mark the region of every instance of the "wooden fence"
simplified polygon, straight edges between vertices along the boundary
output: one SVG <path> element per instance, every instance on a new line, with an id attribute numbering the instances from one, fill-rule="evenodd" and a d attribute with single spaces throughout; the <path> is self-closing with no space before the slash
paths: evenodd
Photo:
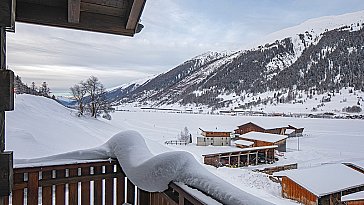
<path id="1" fill-rule="evenodd" d="M 165 144 L 168 144 L 166 145 L 170 144 L 175 145 L 173 144 L 178 145 L 186 145 L 190 143 L 185 141 L 172 140 L 168 140 L 170 141 L 165 141 Z"/>
<path id="2" fill-rule="evenodd" d="M 173 182 L 169 185 L 169 189 L 160 193 L 158 192 L 152 193 L 144 191 L 136 187 L 125 175 L 117 161 L 113 160 L 111 161 L 102 161 L 87 163 L 36 167 L 14 168 L 14 183 L 12 195 L 5 199 L 5 205 L 9 204 L 18 205 L 36 205 L 40 204 L 47 205 L 65 205 L 63 204 L 75 205 L 79 204 L 84 205 L 92 204 L 97 205 L 113 205 L 115 204 L 120 205 L 126 203 L 138 205 L 205 205 L 201 201 L 187 192 L 182 188 Z"/>

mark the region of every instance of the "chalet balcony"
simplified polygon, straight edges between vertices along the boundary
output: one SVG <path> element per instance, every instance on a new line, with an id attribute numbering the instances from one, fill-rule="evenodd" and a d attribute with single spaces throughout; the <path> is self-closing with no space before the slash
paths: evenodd
<path id="1" fill-rule="evenodd" d="M 71 205 L 78 204 L 103 204 L 108 205 L 129 203 L 127 204 L 148 205 L 163 205 L 192 204 L 199 205 L 208 204 L 197 197 L 191 194 L 191 189 L 178 183 L 171 182 L 168 189 L 163 192 L 148 192 L 138 188 L 128 179 L 119 165 L 118 160 L 102 160 L 90 162 L 76 163 L 57 165 L 26 167 L 19 167 L 14 169 L 14 184 L 12 193 L 9 197 L 5 197 L 4 204 L 23 205 L 23 204 L 34 205 L 42 204 L 46 205 L 57 204 L 55 205 L 67 204 Z"/>

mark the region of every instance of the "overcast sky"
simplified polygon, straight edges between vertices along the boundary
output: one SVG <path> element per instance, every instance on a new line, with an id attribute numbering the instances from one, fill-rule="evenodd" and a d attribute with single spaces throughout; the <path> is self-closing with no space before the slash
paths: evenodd
<path id="1" fill-rule="evenodd" d="M 29 84 L 34 81 L 38 86 L 45 80 L 53 92 L 68 92 L 68 88 L 91 75 L 97 76 L 108 88 L 123 84 L 135 80 L 164 72 L 197 55 L 210 51 L 232 51 L 245 49 L 253 42 L 270 33 L 299 24 L 308 19 L 324 16 L 341 14 L 364 10 L 364 0 L 359 0 L 148 0 L 141 19 L 145 29 L 133 38 L 120 36 L 63 29 L 16 23 L 16 34 L 8 33 L 8 62 L 9 68 L 22 77 L 23 81 Z"/>

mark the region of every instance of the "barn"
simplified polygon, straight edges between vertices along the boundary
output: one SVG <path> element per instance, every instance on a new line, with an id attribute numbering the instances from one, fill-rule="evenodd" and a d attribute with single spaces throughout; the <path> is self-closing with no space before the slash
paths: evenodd
<path id="1" fill-rule="evenodd" d="M 362 191 L 364 190 L 364 175 L 361 173 L 343 164 L 332 164 L 311 168 L 285 171 L 280 173 L 276 173 L 273 175 L 281 179 L 282 191 L 283 197 L 295 200 L 306 205 L 330 205 L 343 204 L 341 200 L 343 196 Z"/>
<path id="2" fill-rule="evenodd" d="M 256 132 L 248 132 L 250 133 L 243 134 L 238 137 L 240 140 L 244 140 L 254 142 L 254 147 L 269 146 L 273 145 L 277 145 L 278 146 L 277 150 L 283 152 L 287 151 L 286 150 L 286 139 L 289 137 L 285 135 L 272 134 L 268 133 Z"/>
<path id="3" fill-rule="evenodd" d="M 230 152 L 225 152 L 209 154 L 203 155 L 204 160 L 204 164 L 211 165 L 216 167 L 225 166 L 234 166 L 239 167 L 243 166 L 263 164 L 268 163 L 272 163 L 275 161 L 274 154 L 277 147 L 276 144 L 272 146 L 254 147 L 242 149 L 242 150 Z"/>
<path id="4" fill-rule="evenodd" d="M 197 146 L 210 146 L 208 145 L 217 146 L 230 146 L 231 142 L 231 138 L 230 136 L 231 132 L 225 131 L 206 131 L 200 128 L 201 132 L 202 131 L 201 135 L 204 137 L 197 137 Z"/>

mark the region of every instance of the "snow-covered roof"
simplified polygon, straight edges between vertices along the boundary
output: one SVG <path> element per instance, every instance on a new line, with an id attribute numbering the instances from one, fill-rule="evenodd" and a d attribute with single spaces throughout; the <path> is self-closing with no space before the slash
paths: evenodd
<path id="1" fill-rule="evenodd" d="M 348 164 L 353 166 L 359 169 L 364 171 L 364 160 L 362 161 L 357 161 L 348 163 L 344 163 L 344 164 Z"/>
<path id="2" fill-rule="evenodd" d="M 272 143 L 280 141 L 287 138 L 289 136 L 284 135 L 272 134 L 268 133 L 256 132 L 250 132 L 239 136 L 242 138 L 246 138 L 247 139 L 263 141 L 268 142 L 272 142 Z"/>
<path id="3" fill-rule="evenodd" d="M 230 132 L 230 133 L 233 131 L 224 128 L 216 127 L 203 127 L 205 128 L 200 128 L 200 130 L 203 130 L 205 132 Z"/>
<path id="4" fill-rule="evenodd" d="M 260 150 L 267 149 L 277 148 L 279 146 L 275 145 L 271 145 L 273 146 L 266 146 L 256 147 L 244 148 L 238 151 L 222 152 L 216 153 L 206 154 L 202 156 L 217 155 L 221 154 L 236 153 L 250 151 Z"/>
<path id="5" fill-rule="evenodd" d="M 364 174 L 342 164 L 332 164 L 330 165 L 325 165 L 313 168 L 302 169 L 296 170 L 290 170 L 282 172 L 275 173 L 274 176 L 286 176 L 315 195 L 321 197 L 329 194 L 334 193 L 364 185 Z"/>
<path id="6" fill-rule="evenodd" d="M 237 140 L 234 142 L 236 146 L 237 145 L 250 146 L 254 144 L 255 143 L 250 141 L 244 140 Z"/>
<path id="7" fill-rule="evenodd" d="M 364 191 L 360 191 L 362 192 L 358 192 L 347 195 L 341 197 L 341 201 L 343 202 L 347 201 L 351 201 L 364 200 Z"/>

